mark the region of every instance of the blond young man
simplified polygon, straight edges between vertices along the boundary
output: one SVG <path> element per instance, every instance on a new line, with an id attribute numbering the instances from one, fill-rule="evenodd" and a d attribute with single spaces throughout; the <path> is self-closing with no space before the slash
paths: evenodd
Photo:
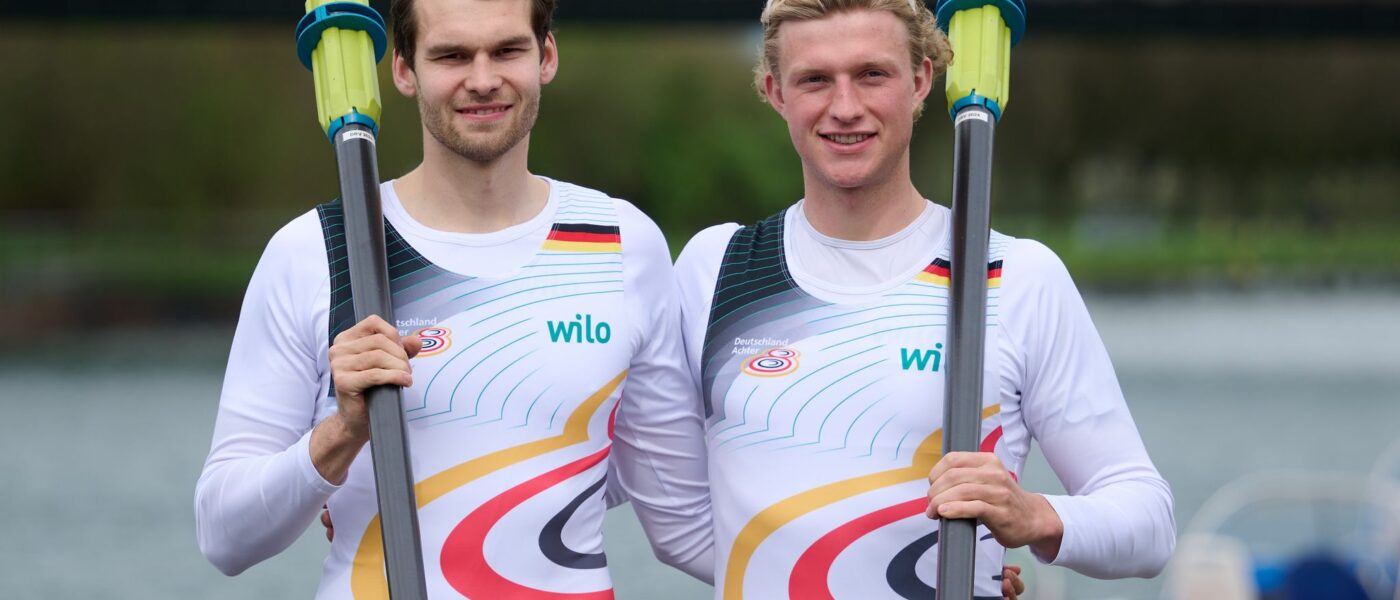
<path id="1" fill-rule="evenodd" d="M 542 90 L 558 71 L 558 48 L 550 27 L 555 0 L 400 0 L 394 4 L 394 87 L 418 103 L 423 127 L 423 163 L 382 188 L 396 324 L 374 317 L 355 324 L 349 306 L 339 203 L 325 204 L 291 222 L 273 237 L 250 282 L 230 356 L 210 452 L 195 492 L 196 525 L 201 550 L 223 573 L 236 574 L 288 547 L 328 504 L 335 530 L 316 598 L 384 598 L 386 591 L 363 391 L 378 384 L 401 384 L 415 478 L 427 585 L 431 598 L 605 598 L 613 595 L 601 541 L 605 473 L 617 475 L 607 486 L 629 496 L 661 559 L 707 582 L 713 573 L 701 421 L 686 372 L 669 254 L 659 229 L 632 205 L 593 190 L 531 174 L 527 150 Z"/>
<path id="2" fill-rule="evenodd" d="M 1150 577 L 1161 570 L 1175 543 L 1171 493 L 1149 459 L 1129 413 L 1105 350 L 1061 261 L 1042 244 L 992 233 L 982 452 L 940 455 L 950 211 L 926 199 L 911 182 L 909 148 L 915 119 L 952 54 L 932 15 L 919 0 L 772 0 L 763 12 L 764 44 L 755 82 L 763 98 L 783 117 L 803 167 L 804 199 L 753 226 L 719 225 L 692 238 L 677 262 L 687 355 L 703 397 L 715 533 L 716 590 L 718 598 L 932 598 L 938 526 L 929 517 L 974 518 L 980 520 L 975 591 L 979 598 L 1011 597 L 1019 591 L 1001 565 L 1005 548 L 1028 546 L 1039 560 L 1097 577 Z M 1017 484 L 1033 439 L 1070 492 L 1062 496 L 1035 494 Z"/>

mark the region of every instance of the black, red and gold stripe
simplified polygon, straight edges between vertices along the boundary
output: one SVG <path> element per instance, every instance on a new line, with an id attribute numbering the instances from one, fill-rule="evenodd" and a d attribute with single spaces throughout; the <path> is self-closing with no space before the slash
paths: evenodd
<path id="1" fill-rule="evenodd" d="M 543 245 L 543 250 L 575 252 L 621 252 L 620 227 L 588 224 L 555 223 Z"/>
<path id="2" fill-rule="evenodd" d="M 915 277 L 917 280 L 946 287 L 949 285 L 950 269 L 950 262 L 939 257 Z M 999 288 L 1001 280 L 1002 266 L 1002 260 L 997 260 L 988 264 L 988 288 Z"/>

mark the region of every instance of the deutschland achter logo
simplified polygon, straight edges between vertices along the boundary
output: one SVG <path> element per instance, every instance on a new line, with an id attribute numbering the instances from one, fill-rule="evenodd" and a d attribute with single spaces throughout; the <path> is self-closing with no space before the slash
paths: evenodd
<path id="1" fill-rule="evenodd" d="M 775 377 L 787 375 L 795 371 L 799 367 L 798 358 L 800 354 L 797 350 L 784 347 L 770 349 L 765 353 L 756 355 L 745 361 L 742 370 L 748 374 L 763 377 Z"/>
<path id="2" fill-rule="evenodd" d="M 450 329 L 443 327 L 426 327 L 416 332 L 422 342 L 422 348 L 416 357 L 424 357 L 438 354 L 448 349 L 451 345 L 451 333 Z"/>

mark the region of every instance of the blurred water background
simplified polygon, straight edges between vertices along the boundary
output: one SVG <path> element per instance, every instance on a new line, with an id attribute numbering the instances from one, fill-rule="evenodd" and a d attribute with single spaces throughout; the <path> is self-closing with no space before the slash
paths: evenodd
<path id="1" fill-rule="evenodd" d="M 1239 476 L 1267 469 L 1300 468 L 1362 473 L 1400 433 L 1400 123 L 1388 110 L 1400 100 L 1400 30 L 1391 9 L 1379 35 L 1320 27 L 1237 35 L 1186 30 L 1134 35 L 1071 26 L 1031 34 L 1016 50 L 1007 117 L 998 130 L 993 225 L 1008 234 L 1044 240 L 1066 260 L 1109 347 L 1147 447 L 1174 491 L 1182 527 L 1211 493 Z M 285 554 L 229 580 L 201 558 L 193 540 L 192 490 L 209 441 L 225 355 L 245 282 L 267 238 L 288 219 L 337 194 L 333 158 L 314 122 L 311 79 L 294 58 L 289 24 L 262 20 L 39 18 L 0 4 L 0 310 L 13 330 L 0 362 L 0 598 L 306 598 L 314 589 L 324 544 L 317 526 Z M 532 144 L 532 169 L 631 199 L 657 220 L 675 248 L 706 224 L 759 219 L 793 202 L 801 192 L 800 170 L 782 121 L 751 92 L 749 70 L 758 33 L 752 25 L 560 20 L 560 77 L 546 89 Z M 607 546 L 620 598 L 706 598 L 710 591 L 654 561 L 627 508 L 609 513 Z M 950 188 L 951 129 L 934 98 L 914 139 L 915 184 L 938 202 Z M 415 106 L 394 93 L 381 69 L 386 109 L 380 147 L 381 173 L 389 178 L 412 168 L 420 151 Z M 1103 582 L 1067 575 L 1063 598 L 1155 598 L 1163 579 Z M 1033 462 L 1024 482 L 1034 490 L 1057 491 L 1056 480 L 1043 461 Z M 1031 593 L 1058 585 L 1053 576 L 1030 572 Z M 1173 1 L 1137 4 L 1145 16 Z M 1012 560 L 1031 567 L 1034 559 L 1019 551 Z"/>
<path id="2" fill-rule="evenodd" d="M 0 469 L 7 490 L 0 502 L 0 598 L 309 598 L 314 591 L 326 545 L 318 524 L 287 552 L 234 578 L 223 577 L 200 557 L 193 534 L 192 493 L 208 444 L 230 331 L 208 327 L 171 331 L 126 331 L 95 336 L 79 344 L 56 343 L 42 335 L 28 340 L 23 355 L 9 354 L 0 374 L 6 416 L 0 420 Z M 1183 528 L 1210 494 L 1235 478 L 1263 469 L 1300 468 L 1366 474 L 1379 451 L 1400 439 L 1400 369 L 1400 316 L 1394 293 L 1251 292 L 1243 294 L 1198 293 L 1157 296 L 1090 296 L 1089 306 L 1110 349 L 1132 411 L 1153 460 L 1174 490 L 1178 522 Z M 609 512 L 605 540 L 619 599 L 703 599 L 711 589 L 655 561 L 628 507 Z M 1155 599 L 1162 580 L 1098 581 L 1067 573 L 1064 582 L 1043 580 L 1047 572 L 1028 572 L 1033 599 L 1039 586 L 1063 585 L 1061 599 Z M 1047 493 L 1063 491 L 1037 451 L 1024 479 L 1027 488 Z M 1021 549 L 1009 560 L 1032 569 L 1035 560 Z M 1263 522 L 1242 533 L 1263 536 L 1279 524 Z"/>

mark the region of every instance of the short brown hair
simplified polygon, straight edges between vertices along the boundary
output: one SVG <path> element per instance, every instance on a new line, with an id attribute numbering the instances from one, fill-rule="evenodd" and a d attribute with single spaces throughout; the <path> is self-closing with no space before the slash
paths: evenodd
<path id="1" fill-rule="evenodd" d="M 932 59 L 934 79 L 945 72 L 953 53 L 946 36 L 938 26 L 934 15 L 921 0 L 771 0 L 762 13 L 763 38 L 759 61 L 755 69 L 755 85 L 760 97 L 766 101 L 764 82 L 768 74 L 778 77 L 779 69 L 777 36 L 781 23 L 788 21 L 816 20 L 838 12 L 864 9 L 890 12 L 906 25 L 909 34 L 911 63 L 916 69 L 925 57 Z"/>
<path id="2" fill-rule="evenodd" d="M 414 8 L 415 0 L 393 0 L 390 11 L 395 48 L 405 59 L 412 70 L 416 47 L 417 20 Z M 552 20 L 557 0 L 528 0 L 531 4 L 531 23 L 534 34 L 539 45 L 543 49 L 544 42 L 552 28 Z"/>

